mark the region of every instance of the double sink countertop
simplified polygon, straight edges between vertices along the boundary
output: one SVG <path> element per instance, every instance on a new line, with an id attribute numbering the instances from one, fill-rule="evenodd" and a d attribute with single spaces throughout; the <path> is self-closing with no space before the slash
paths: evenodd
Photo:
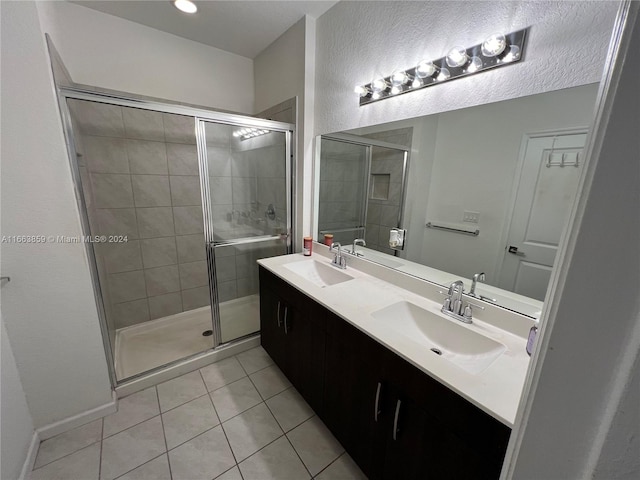
<path id="1" fill-rule="evenodd" d="M 484 310 L 474 309 L 472 324 L 465 324 L 441 313 L 443 287 L 346 254 L 348 269 L 342 270 L 331 265 L 332 255 L 324 245 L 315 243 L 313 256 L 308 257 L 298 254 L 261 259 L 258 263 L 337 315 L 509 427 L 513 427 L 530 359 L 525 349 L 528 330 L 536 322 L 532 319 L 486 303 Z"/>

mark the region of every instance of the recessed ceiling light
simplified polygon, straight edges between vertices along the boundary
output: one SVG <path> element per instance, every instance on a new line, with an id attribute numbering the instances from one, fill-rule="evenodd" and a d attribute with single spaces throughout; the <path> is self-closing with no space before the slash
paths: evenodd
<path id="1" fill-rule="evenodd" d="M 192 14 L 197 12 L 197 6 L 192 1 L 188 0 L 174 0 L 173 3 L 176 8 L 183 12 Z"/>

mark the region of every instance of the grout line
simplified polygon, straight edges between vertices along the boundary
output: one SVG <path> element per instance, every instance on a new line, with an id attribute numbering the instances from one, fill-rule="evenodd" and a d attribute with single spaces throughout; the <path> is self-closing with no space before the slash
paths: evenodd
<path id="1" fill-rule="evenodd" d="M 159 415 L 163 432 L 163 438 L 165 446 L 165 452 L 167 455 L 167 460 L 169 467 L 169 471 L 171 479 L 173 479 L 170 461 L 169 462 L 168 450 L 169 452 L 168 447 L 164 425 L 162 414 L 162 413 Z M 158 401 L 158 405 L 160 406 L 159 394 L 158 390 L 155 386 L 154 388 L 156 392 L 156 396 Z"/>
<path id="2" fill-rule="evenodd" d="M 320 475 L 332 465 L 336 462 L 343 456 L 346 454 L 346 450 L 341 454 L 338 457 L 332 461 L 325 467 L 314 477 L 311 478 L 316 478 Z"/>
<path id="3" fill-rule="evenodd" d="M 99 464 L 98 475 L 98 479 L 101 479 L 102 463 L 103 443 L 104 423 L 104 418 L 103 416 L 101 420 L 100 441 L 100 445 Z"/>
<path id="4" fill-rule="evenodd" d="M 121 475 L 120 475 L 113 480 L 115 480 L 119 479 L 137 469 L 155 460 L 165 455 L 167 456 L 167 463 L 169 463 L 168 459 L 168 455 L 167 452 L 164 452 L 159 455 L 149 460 L 148 460 L 141 464 L 126 472 Z"/>
<path id="5" fill-rule="evenodd" d="M 32 472 L 39 470 L 56 462 L 79 452 L 95 445 L 100 441 L 96 441 L 79 449 L 74 451 L 74 452 L 67 454 L 48 463 L 32 469 Z"/>

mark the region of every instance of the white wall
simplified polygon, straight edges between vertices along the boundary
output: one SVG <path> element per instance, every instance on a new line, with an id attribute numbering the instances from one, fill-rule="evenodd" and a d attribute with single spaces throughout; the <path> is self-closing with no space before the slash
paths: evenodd
<path id="1" fill-rule="evenodd" d="M 303 213 L 311 210 L 312 180 L 313 100 L 315 61 L 315 19 L 306 15 L 263 51 L 254 59 L 255 83 L 255 111 L 260 112 L 294 97 L 298 98 L 297 167 L 296 204 L 296 245 L 300 244 L 302 236 L 310 234 L 310 216 Z"/>
<path id="2" fill-rule="evenodd" d="M 11 282 L 2 286 L 2 312 L 35 428 L 38 428 L 111 402 L 111 390 L 84 245 L 47 243 L 31 244 L 2 243 L 0 271 L 11 278 Z M 2 212 L 1 235 L 81 235 L 79 218 L 45 44 L 35 4 L 31 2 L 1 2 L 2 39 L 1 64 L 2 177 L 1 200 Z"/>
<path id="3" fill-rule="evenodd" d="M 132 93 L 249 114 L 254 113 L 254 90 L 253 63 L 251 59 L 237 55 L 78 5 L 60 1 L 38 2 L 38 9 L 44 32 L 49 33 L 74 82 Z"/>
<path id="4" fill-rule="evenodd" d="M 432 174 L 430 180 L 429 198 L 420 223 L 409 226 L 424 232 L 421 247 L 421 263 L 468 278 L 478 272 L 486 272 L 488 284 L 498 285 L 497 263 L 503 254 L 503 234 L 508 225 L 508 214 L 512 203 L 513 187 L 520 158 L 522 141 L 525 134 L 569 128 L 588 127 L 592 124 L 598 83 L 439 114 Z M 479 223 L 467 225 L 481 231 L 478 237 L 459 235 L 424 228 L 425 220 L 461 225 L 464 210 L 480 212 Z"/>
<path id="5" fill-rule="evenodd" d="M 638 384 L 637 358 L 640 350 L 640 219 L 638 212 L 640 201 L 640 175 L 638 123 L 640 116 L 640 98 L 638 92 L 640 53 L 636 47 L 640 42 L 640 18 L 636 16 L 633 35 L 626 38 L 630 45 L 619 79 L 614 78 L 601 123 L 603 139 L 596 138 L 586 178 L 584 193 L 576 211 L 575 227 L 568 238 L 566 254 L 560 263 L 556 290 L 552 293 L 538 354 L 533 356 L 534 368 L 530 375 L 531 385 L 526 386 L 521 412 L 525 412 L 522 426 L 515 434 L 518 454 L 507 478 L 522 479 L 558 478 L 567 479 L 608 478 L 640 478 L 640 464 L 638 452 L 640 391 Z M 631 2 L 636 15 L 640 9 L 638 2 Z M 634 26 L 633 14 L 629 26 Z M 636 409 L 625 413 L 625 408 Z"/>
<path id="6" fill-rule="evenodd" d="M 618 2 L 561 2 L 555 1 L 521 2 L 512 1 L 496 2 L 363 2 L 340 2 L 317 20 L 317 50 L 315 132 L 321 134 L 466 107 L 599 81 Z M 353 91 L 354 85 L 368 83 L 376 75 L 388 75 L 396 69 L 411 67 L 424 58 L 440 58 L 454 44 L 474 45 L 496 31 L 511 32 L 531 25 L 525 57 L 521 63 L 361 107 Z"/>
<path id="7" fill-rule="evenodd" d="M 0 401 L 1 437 L 0 478 L 7 480 L 14 480 L 19 478 L 23 465 L 27 456 L 34 432 L 33 421 L 28 409 L 22 385 L 5 327 L 4 321 L 0 316 L 0 332 L 1 374 Z"/>

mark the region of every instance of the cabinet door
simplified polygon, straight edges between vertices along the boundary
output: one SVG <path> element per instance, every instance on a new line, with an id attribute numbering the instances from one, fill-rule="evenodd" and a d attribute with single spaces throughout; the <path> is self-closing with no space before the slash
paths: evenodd
<path id="1" fill-rule="evenodd" d="M 383 348 L 367 336 L 334 315 L 329 314 L 333 328 L 327 332 L 325 351 L 325 383 L 323 399 L 323 420 L 359 466 L 369 478 L 376 478 L 374 464 L 377 453 L 377 430 L 382 417 L 378 413 L 382 407 L 382 397 L 384 380 L 381 376 L 381 363 L 384 357 Z"/>
<path id="2" fill-rule="evenodd" d="M 277 365 L 282 369 L 285 365 L 285 336 L 281 318 L 282 312 L 282 302 L 272 290 L 261 285 L 260 292 L 260 314 L 261 336 L 261 344 Z M 261 274 L 261 281 L 263 277 Z"/>

